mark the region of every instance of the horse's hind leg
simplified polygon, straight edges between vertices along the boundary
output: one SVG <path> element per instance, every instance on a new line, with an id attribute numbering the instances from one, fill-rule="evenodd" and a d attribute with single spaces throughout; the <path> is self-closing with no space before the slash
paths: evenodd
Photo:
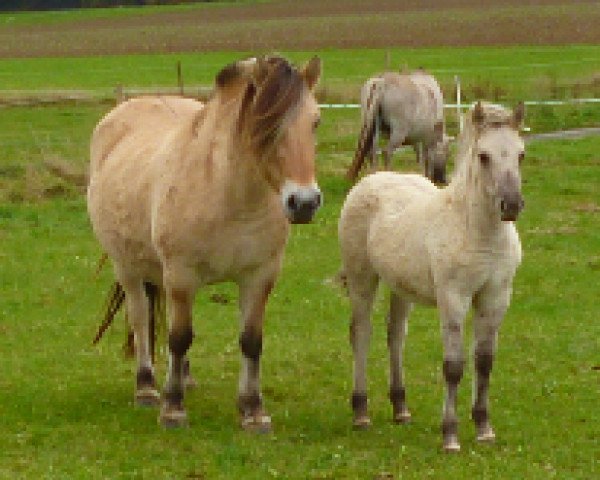
<path id="1" fill-rule="evenodd" d="M 500 324 L 506 310 L 506 306 L 495 304 L 493 309 L 485 308 L 483 295 L 474 301 L 475 311 L 473 324 L 474 344 L 474 362 L 476 374 L 473 385 L 473 395 L 472 418 L 475 423 L 478 441 L 485 442 L 493 441 L 496 437 L 489 419 L 488 406 L 488 400 L 489 380 L 497 344 L 497 335 Z"/>
<path id="2" fill-rule="evenodd" d="M 349 295 L 352 308 L 352 313 L 350 331 L 350 339 L 353 351 L 353 389 L 351 401 L 354 416 L 353 421 L 354 428 L 361 429 L 368 428 L 371 422 L 368 413 L 367 378 L 367 361 L 371 332 L 371 323 L 370 318 L 375 294 L 377 289 L 378 279 L 375 275 L 361 272 L 347 278 Z"/>
<path id="3" fill-rule="evenodd" d="M 262 404 L 262 397 L 260 385 L 260 359 L 262 352 L 263 322 L 266 303 L 275 281 L 275 275 L 270 275 L 266 277 L 257 277 L 239 284 L 240 298 L 240 335 L 239 342 L 242 355 L 239 382 L 238 406 L 241 417 L 241 425 L 244 430 L 262 432 L 268 432 L 271 428 L 271 419 L 264 410 Z"/>
<path id="4" fill-rule="evenodd" d="M 396 294 L 392 292 L 390 298 L 390 310 L 388 316 L 387 335 L 387 339 L 389 351 L 390 369 L 390 385 L 389 396 L 393 409 L 393 420 L 397 423 L 405 423 L 411 420 L 411 415 L 406 405 L 405 394 L 405 389 L 403 381 L 403 355 L 404 343 L 407 331 L 407 319 L 411 308 L 411 304 L 403 300 Z"/>
<path id="5" fill-rule="evenodd" d="M 129 321 L 134 333 L 137 367 L 135 401 L 138 405 L 147 406 L 158 405 L 160 397 L 156 387 L 150 344 L 149 319 L 149 302 L 141 279 L 125 279 L 121 278 L 120 281 L 125 291 L 128 316 Z"/>

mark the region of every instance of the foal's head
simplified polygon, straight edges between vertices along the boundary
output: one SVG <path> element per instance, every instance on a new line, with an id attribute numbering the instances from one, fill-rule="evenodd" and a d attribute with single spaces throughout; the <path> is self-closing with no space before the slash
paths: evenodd
<path id="1" fill-rule="evenodd" d="M 245 60 L 226 68 L 234 69 L 245 78 L 241 99 L 238 126 L 244 145 L 256 158 L 261 171 L 270 186 L 280 194 L 283 208 L 288 219 L 293 223 L 309 223 L 322 202 L 322 195 L 315 179 L 315 157 L 316 131 L 320 118 L 319 109 L 313 93 L 321 73 L 321 62 L 316 56 L 301 69 L 296 68 L 283 58 L 274 56 Z"/>
<path id="2" fill-rule="evenodd" d="M 494 200 L 503 221 L 514 221 L 524 206 L 524 202 L 521 192 L 521 181 L 520 166 L 524 156 L 524 143 L 518 132 L 524 119 L 524 107 L 522 102 L 511 112 L 500 106 L 478 102 L 472 110 L 471 115 L 471 121 L 474 131 L 473 160 L 478 166 L 479 173 L 478 177 L 485 193 Z"/>

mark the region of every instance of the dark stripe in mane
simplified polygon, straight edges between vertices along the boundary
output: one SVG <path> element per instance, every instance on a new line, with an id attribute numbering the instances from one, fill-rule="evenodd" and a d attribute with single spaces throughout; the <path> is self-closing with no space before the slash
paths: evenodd
<path id="1" fill-rule="evenodd" d="M 288 114 L 300 101 L 304 88 L 304 82 L 298 71 L 289 64 L 286 60 L 279 57 L 272 57 L 267 60 L 268 65 L 266 75 L 258 88 L 248 119 L 248 131 L 252 143 L 260 152 L 275 142 L 281 126 Z"/>
<path id="2" fill-rule="evenodd" d="M 228 65 L 220 71 L 216 78 L 217 88 L 225 88 L 243 76 L 247 78 L 242 96 L 239 114 L 238 126 L 255 152 L 260 153 L 274 145 L 281 130 L 282 125 L 301 100 L 305 87 L 304 79 L 297 69 L 284 58 L 275 55 L 256 59 L 255 65 L 247 60 Z"/>

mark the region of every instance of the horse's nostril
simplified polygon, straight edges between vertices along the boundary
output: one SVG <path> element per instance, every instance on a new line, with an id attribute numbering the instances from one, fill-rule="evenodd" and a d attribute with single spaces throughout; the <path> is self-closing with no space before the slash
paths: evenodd
<path id="1" fill-rule="evenodd" d="M 297 201 L 296 196 L 295 194 L 291 194 L 288 198 L 287 200 L 287 204 L 288 208 L 292 211 L 296 210 L 297 206 Z"/>

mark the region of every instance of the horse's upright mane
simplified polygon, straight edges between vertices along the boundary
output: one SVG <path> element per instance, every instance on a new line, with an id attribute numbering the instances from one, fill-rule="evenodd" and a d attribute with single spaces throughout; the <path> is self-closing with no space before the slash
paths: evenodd
<path id="1" fill-rule="evenodd" d="M 240 89 L 237 94 L 241 96 L 238 123 L 240 133 L 244 135 L 256 152 L 263 152 L 275 143 L 280 132 L 286 120 L 301 100 L 305 87 L 303 78 L 297 69 L 284 58 L 277 56 L 267 56 L 238 61 L 223 68 L 216 78 L 216 86 L 218 90 L 225 90 L 234 85 L 239 85 Z"/>

